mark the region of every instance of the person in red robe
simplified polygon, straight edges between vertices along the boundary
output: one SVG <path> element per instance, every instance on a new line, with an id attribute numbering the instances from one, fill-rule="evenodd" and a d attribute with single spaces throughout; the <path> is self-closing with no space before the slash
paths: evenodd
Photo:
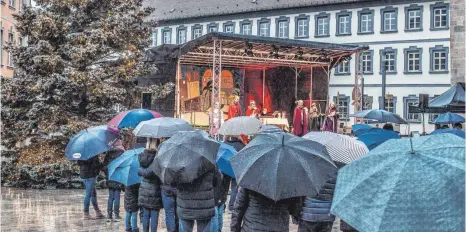
<path id="1" fill-rule="evenodd" d="M 293 134 L 297 136 L 304 136 L 307 132 L 308 123 L 307 114 L 303 106 L 303 101 L 299 99 L 297 106 L 294 110 L 293 119 Z"/>
<path id="2" fill-rule="evenodd" d="M 232 104 L 229 105 L 228 110 L 228 119 L 234 118 L 235 117 L 242 116 L 241 104 L 240 106 L 239 101 L 239 96 L 235 96 Z"/>
<path id="3" fill-rule="evenodd" d="M 261 111 L 260 110 L 256 105 L 255 101 L 253 100 L 251 100 L 249 105 L 246 111 L 246 116 L 255 117 L 259 117 Z"/>

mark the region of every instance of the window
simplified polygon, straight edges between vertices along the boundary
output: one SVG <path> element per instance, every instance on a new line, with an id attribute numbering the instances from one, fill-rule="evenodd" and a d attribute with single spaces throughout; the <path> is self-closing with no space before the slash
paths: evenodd
<path id="1" fill-rule="evenodd" d="M 359 24 L 358 27 L 358 34 L 373 34 L 374 32 L 374 10 L 364 9 L 360 11 L 358 11 Z"/>
<path id="2" fill-rule="evenodd" d="M 397 32 L 398 30 L 397 24 L 398 8 L 388 7 L 381 9 L 381 18 L 382 16 L 381 25 L 381 33 L 384 33 Z"/>
<path id="3" fill-rule="evenodd" d="M 288 38 L 289 36 L 289 17 L 280 16 L 280 17 L 276 19 L 276 37 L 281 38 Z"/>
<path id="4" fill-rule="evenodd" d="M 405 61 L 405 67 L 404 72 L 405 74 L 414 73 L 422 73 L 422 48 L 418 48 L 414 46 L 412 46 L 404 50 Z"/>
<path id="5" fill-rule="evenodd" d="M 8 50 L 7 53 L 7 65 L 8 67 L 12 67 L 14 66 L 13 62 L 13 58 L 10 50 Z M 8 46 L 13 45 L 14 41 L 14 34 L 12 28 L 9 30 L 8 39 Z"/>
<path id="6" fill-rule="evenodd" d="M 264 18 L 262 20 L 261 18 L 258 22 L 259 27 L 258 28 L 258 33 L 256 33 L 260 36 L 270 36 L 270 19 Z"/>
<path id="7" fill-rule="evenodd" d="M 351 21 L 352 13 L 347 11 L 342 11 L 338 13 L 336 13 L 336 29 L 337 27 L 336 34 L 337 36 L 344 35 L 351 35 Z"/>
<path id="8" fill-rule="evenodd" d="M 362 110 L 368 110 L 372 109 L 373 100 L 373 96 L 363 95 L 363 99 L 364 99 L 362 107 Z"/>
<path id="9" fill-rule="evenodd" d="M 18 46 L 20 47 L 24 46 L 23 41 L 23 37 L 19 37 L 18 42 Z"/>
<path id="10" fill-rule="evenodd" d="M 217 32 L 217 27 L 209 27 L 209 32 Z"/>
<path id="11" fill-rule="evenodd" d="M 0 37 L 1 35 L 0 40 L 0 65 L 3 66 L 3 49 L 4 37 L 4 33 L 3 26 L 2 28 L 0 24 L 1 29 L 0 27 L 1 30 Z"/>
<path id="12" fill-rule="evenodd" d="M 152 30 L 151 41 L 151 47 L 153 47 L 157 46 L 157 30 L 155 29 Z"/>
<path id="13" fill-rule="evenodd" d="M 422 117 L 420 113 L 411 113 L 410 110 L 409 106 L 416 106 L 416 108 L 419 104 L 419 99 L 417 96 L 413 95 L 409 95 L 408 97 L 404 97 L 403 99 L 404 107 L 404 119 L 408 121 L 409 122 L 420 123 L 421 121 L 421 117 Z"/>
<path id="14" fill-rule="evenodd" d="M 240 33 L 243 34 L 248 35 L 252 35 L 252 21 L 248 20 L 244 20 L 240 22 L 240 29 L 241 29 Z"/>
<path id="15" fill-rule="evenodd" d="M 385 100 L 385 110 L 392 113 L 396 113 L 396 109 L 397 97 L 394 96 L 390 94 L 387 94 Z M 382 109 L 382 97 L 379 97 L 379 109 Z"/>
<path id="16" fill-rule="evenodd" d="M 223 25 L 223 32 L 230 33 L 234 33 L 235 23 L 231 21 L 227 21 L 229 22 L 225 22 Z"/>
<path id="17" fill-rule="evenodd" d="M 177 39 L 177 44 L 182 44 L 186 43 L 187 37 L 187 32 L 186 27 L 180 27 L 178 28 Z"/>
<path id="18" fill-rule="evenodd" d="M 390 47 L 386 47 L 388 48 L 381 49 L 379 53 L 380 53 L 380 73 L 382 73 L 382 68 L 384 67 L 387 74 L 392 74 L 397 72 L 396 58 L 397 56 L 397 49 L 394 49 Z"/>
<path id="19" fill-rule="evenodd" d="M 197 24 L 192 27 L 192 39 L 194 39 L 198 38 L 202 36 L 203 26 L 198 24 Z"/>
<path id="20" fill-rule="evenodd" d="M 429 116 L 429 123 L 433 123 L 433 120 L 434 122 L 441 113 L 430 113 Z"/>
<path id="21" fill-rule="evenodd" d="M 329 27 L 330 15 L 331 14 L 321 13 L 315 16 L 316 25 L 315 32 L 315 37 L 325 37 L 329 36 Z"/>
<path id="22" fill-rule="evenodd" d="M 349 75 L 350 73 L 350 62 L 340 62 L 340 64 L 339 65 L 335 67 L 335 74 L 338 75 Z"/>
<path id="23" fill-rule="evenodd" d="M 373 72 L 373 51 L 367 51 L 360 54 L 359 63 L 359 68 L 362 73 L 367 74 L 372 74 Z"/>
<path id="24" fill-rule="evenodd" d="M 164 29 L 162 34 L 163 36 L 163 44 L 170 44 L 171 42 L 171 29 Z"/>
<path id="25" fill-rule="evenodd" d="M 444 46 L 439 45 L 429 49 L 430 57 L 430 72 L 433 73 L 444 73 L 448 72 L 448 54 L 449 50 L 448 47 L 444 47 Z"/>
<path id="26" fill-rule="evenodd" d="M 342 95 L 337 96 L 334 97 L 334 101 L 337 105 L 337 109 L 340 117 L 340 120 L 349 120 L 349 109 L 350 97 L 348 96 Z"/>
<path id="27" fill-rule="evenodd" d="M 9 0 L 9 6 L 13 8 L 15 8 L 16 4 L 16 1 L 14 0 Z"/>
<path id="28" fill-rule="evenodd" d="M 213 32 L 217 32 L 218 30 L 218 24 L 213 22 L 207 25 L 208 31 L 208 33 Z"/>
<path id="29" fill-rule="evenodd" d="M 309 36 L 309 24 L 310 16 L 302 14 L 296 17 L 295 18 L 295 38 L 308 38 Z"/>
<path id="30" fill-rule="evenodd" d="M 423 7 L 419 5 L 410 5 L 409 7 L 405 7 L 405 31 L 422 31 L 422 23 Z"/>
<path id="31" fill-rule="evenodd" d="M 430 29 L 433 30 L 445 30 L 449 29 L 449 4 L 441 2 L 436 2 L 438 3 L 433 4 L 430 6 L 431 20 L 431 24 Z"/>

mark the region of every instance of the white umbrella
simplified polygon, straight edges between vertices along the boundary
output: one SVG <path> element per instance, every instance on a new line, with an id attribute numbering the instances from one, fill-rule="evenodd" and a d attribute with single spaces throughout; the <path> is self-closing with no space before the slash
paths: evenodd
<path id="1" fill-rule="evenodd" d="M 365 154 L 369 152 L 369 150 L 365 144 L 348 136 L 330 132 L 310 132 L 303 137 L 303 138 L 311 140 L 321 144 L 325 146 L 331 158 L 335 161 L 345 163 L 349 163 L 360 158 Z"/>
<path id="2" fill-rule="evenodd" d="M 260 133 L 262 125 L 262 123 L 257 119 L 253 117 L 245 116 L 240 116 L 242 117 L 237 117 L 230 119 L 220 126 L 219 134 L 224 135 L 252 135 Z"/>
<path id="3" fill-rule="evenodd" d="M 183 131 L 193 131 L 194 129 L 189 123 L 184 120 L 180 119 L 167 117 L 157 118 L 139 123 L 135 129 L 133 130 L 133 134 L 138 137 L 162 138 L 171 137 L 178 132 Z"/>

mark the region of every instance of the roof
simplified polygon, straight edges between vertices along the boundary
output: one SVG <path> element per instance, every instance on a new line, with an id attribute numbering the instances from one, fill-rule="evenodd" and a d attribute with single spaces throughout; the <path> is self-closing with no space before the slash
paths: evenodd
<path id="1" fill-rule="evenodd" d="M 364 2 L 369 0 L 233 0 L 168 0 L 144 0 L 143 5 L 154 7 L 155 10 L 148 19 L 158 21 L 159 21 L 194 18 L 220 15 L 224 15 L 262 11 L 271 10 L 295 8 L 302 7 L 315 6 L 330 5 L 346 3 Z"/>
<path id="2" fill-rule="evenodd" d="M 304 67 L 327 66 L 336 64 L 344 58 L 349 57 L 354 53 L 368 49 L 368 47 L 351 44 L 339 44 L 297 40 L 237 34 L 217 32 L 212 32 L 182 45 L 174 46 L 169 46 L 172 50 L 171 54 L 167 55 L 167 46 L 160 46 L 149 50 L 148 53 L 155 54 L 164 54 L 164 58 L 178 58 L 181 64 L 200 65 L 211 66 L 213 61 L 214 40 L 222 41 L 222 66 L 229 67 L 275 67 L 279 66 Z M 151 60 L 161 60 L 152 56 Z"/>

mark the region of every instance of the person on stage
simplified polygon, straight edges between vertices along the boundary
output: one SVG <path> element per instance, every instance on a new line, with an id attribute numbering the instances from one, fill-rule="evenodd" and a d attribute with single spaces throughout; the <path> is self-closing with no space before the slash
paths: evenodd
<path id="1" fill-rule="evenodd" d="M 323 131 L 327 131 L 337 133 L 338 123 L 339 115 L 335 105 L 333 102 L 329 102 L 329 107 L 326 112 L 326 118 L 324 122 L 323 128 Z"/>
<path id="2" fill-rule="evenodd" d="M 221 124 L 223 124 L 224 120 L 223 113 L 221 109 L 220 110 L 220 106 L 219 102 L 215 102 L 214 108 L 213 111 L 213 115 L 212 112 L 209 112 L 209 121 L 213 123 L 213 125 L 210 129 L 210 134 L 216 136 L 218 135 L 218 132 L 220 128 Z"/>
<path id="3" fill-rule="evenodd" d="M 309 116 L 309 126 L 310 131 L 319 131 L 319 126 L 320 128 L 319 121 L 319 114 L 316 103 L 315 102 L 311 104 Z"/>
<path id="4" fill-rule="evenodd" d="M 260 111 L 256 105 L 256 104 L 254 100 L 251 100 L 247 110 L 246 111 L 246 116 L 255 117 L 259 117 L 261 111 Z"/>
<path id="5" fill-rule="evenodd" d="M 302 137 L 303 136 L 307 133 L 308 121 L 306 112 L 303 106 L 303 104 L 304 104 L 302 100 L 298 100 L 297 105 L 298 106 L 294 109 L 293 120 L 293 133 L 294 135 Z"/>
<path id="6" fill-rule="evenodd" d="M 234 96 L 234 100 L 233 100 L 232 104 L 229 105 L 228 110 L 228 119 L 234 118 L 235 117 L 242 116 L 242 111 L 240 103 L 239 105 L 240 97 L 238 96 Z"/>

